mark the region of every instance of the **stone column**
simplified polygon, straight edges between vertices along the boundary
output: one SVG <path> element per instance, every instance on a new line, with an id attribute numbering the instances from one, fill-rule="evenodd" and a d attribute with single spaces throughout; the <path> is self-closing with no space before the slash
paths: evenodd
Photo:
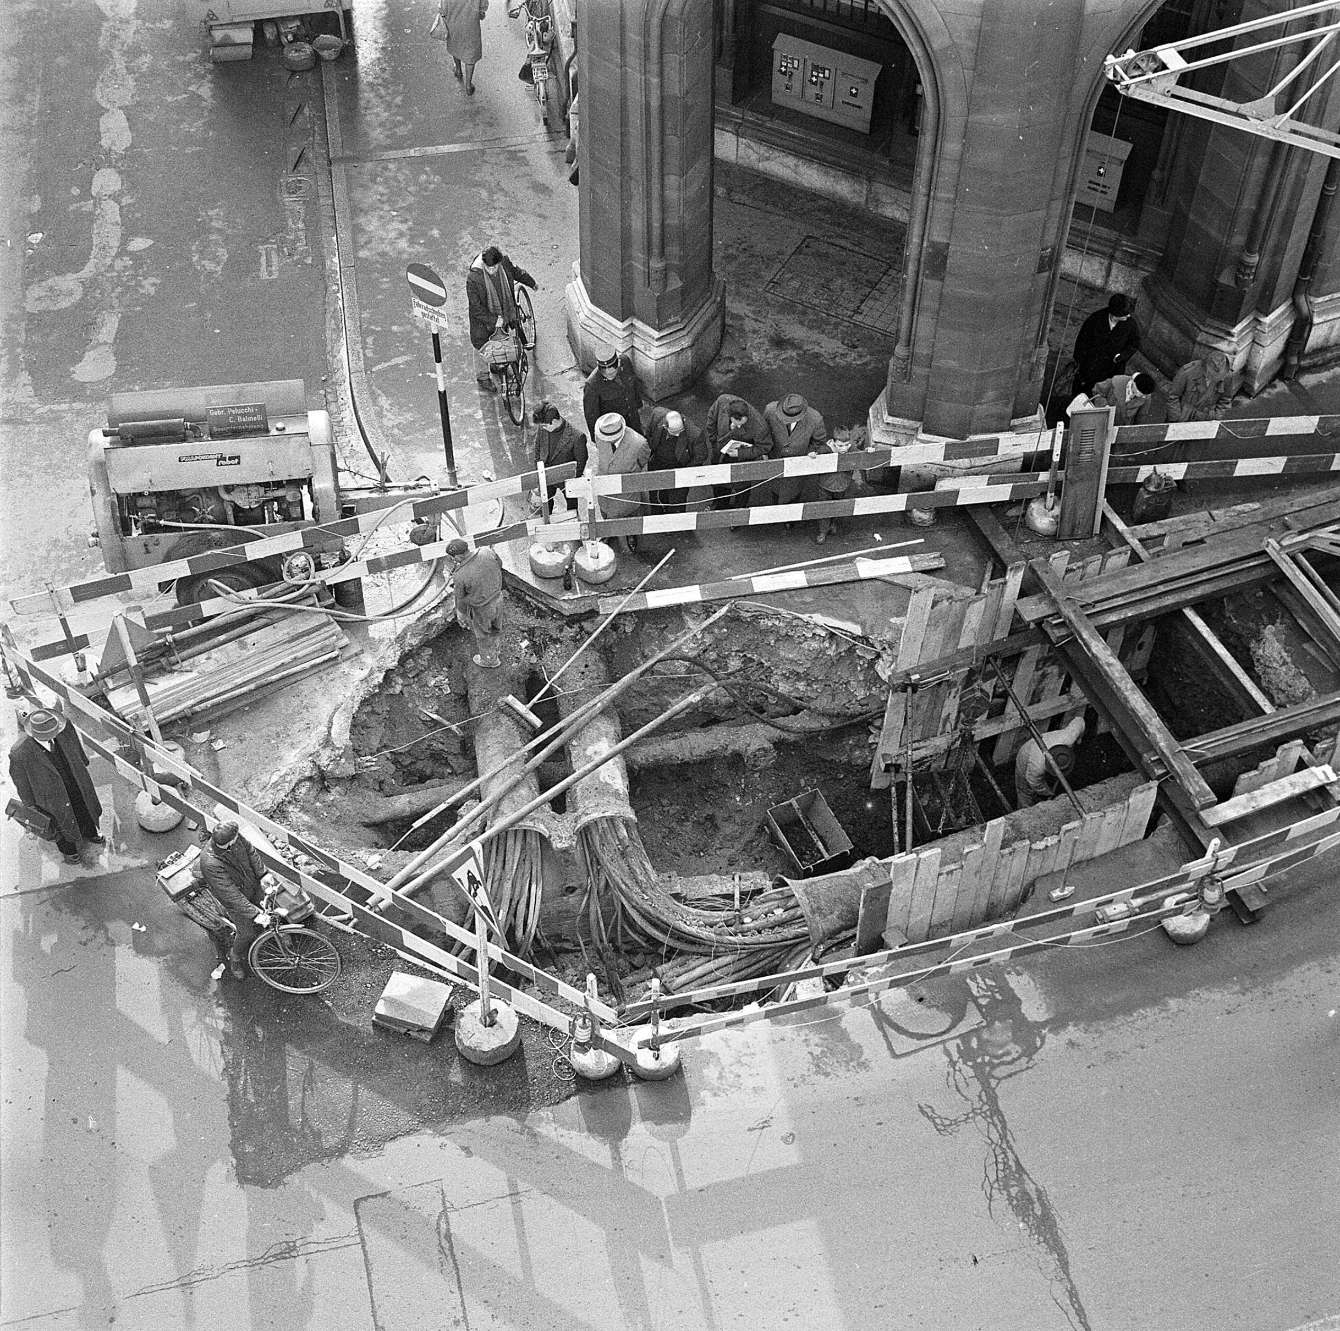
<path id="1" fill-rule="evenodd" d="M 1046 299 L 1069 211 L 1057 202 L 1071 187 L 1073 103 L 1084 96 L 1075 79 L 1086 26 L 1083 4 L 1042 6 L 1034 0 L 988 0 L 946 8 L 899 0 L 920 27 L 933 65 L 934 90 L 930 90 L 925 56 L 913 48 L 934 102 L 926 123 L 937 139 L 917 173 L 907 268 L 910 285 L 882 402 L 871 413 L 874 434 L 892 442 L 918 433 L 955 437 L 1037 427 L 1046 355 L 1039 310 Z M 918 236 L 918 203 L 926 210 Z"/>
<path id="2" fill-rule="evenodd" d="M 578 7 L 581 105 L 580 166 L 580 259 L 567 289 L 568 335 L 582 368 L 589 370 L 601 345 L 629 352 L 649 396 L 660 399 L 690 383 L 717 354 L 724 326 L 724 283 L 714 274 L 712 248 L 713 136 L 713 0 L 582 0 Z"/>

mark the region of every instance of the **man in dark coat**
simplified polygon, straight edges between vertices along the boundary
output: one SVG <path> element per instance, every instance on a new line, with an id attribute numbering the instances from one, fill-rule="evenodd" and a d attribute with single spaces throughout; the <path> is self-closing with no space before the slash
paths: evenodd
<path id="1" fill-rule="evenodd" d="M 710 460 L 710 452 L 704 432 L 684 418 L 680 412 L 655 406 L 650 413 L 646 438 L 650 447 L 649 469 L 654 471 L 706 465 Z M 652 502 L 665 512 L 681 512 L 691 505 L 695 511 L 705 506 L 712 494 L 709 487 L 680 487 L 652 492 Z"/>
<path id="2" fill-rule="evenodd" d="M 555 404 L 545 399 L 533 410 L 531 418 L 534 428 L 534 460 L 548 467 L 556 467 L 568 463 L 576 463 L 579 477 L 586 471 L 588 456 L 588 439 L 566 420 Z M 559 486 L 550 490 L 551 508 L 556 501 Z"/>
<path id="3" fill-rule="evenodd" d="M 466 288 L 469 316 L 469 333 L 471 342 L 479 354 L 477 377 L 479 384 L 491 391 L 495 389 L 486 348 L 490 339 L 497 331 L 514 327 L 518 323 L 519 315 L 514 295 L 514 285 L 519 283 L 533 290 L 538 289 L 535 279 L 494 245 L 490 245 L 475 258 L 467 272 Z"/>
<path id="4" fill-rule="evenodd" d="M 477 649 L 473 659 L 475 665 L 485 669 L 497 668 L 501 665 L 499 653 L 502 624 L 501 612 L 503 583 L 502 565 L 498 555 L 488 546 L 472 549 L 464 539 L 456 538 L 447 545 L 447 554 L 454 566 L 454 596 L 457 622 L 474 633 Z"/>
<path id="5" fill-rule="evenodd" d="M 241 834 L 236 822 L 224 821 L 216 825 L 201 850 L 194 873 L 226 914 L 234 930 L 228 961 L 230 971 L 234 978 L 246 978 L 245 957 L 259 930 L 254 921 L 264 900 L 263 878 L 265 871 L 253 847 Z"/>
<path id="6" fill-rule="evenodd" d="M 770 457 L 773 444 L 768 426 L 758 410 L 743 399 L 733 394 L 722 394 L 709 407 L 705 431 L 712 462 L 724 464 L 758 461 Z M 715 508 L 748 507 L 757 493 L 771 490 L 769 486 L 760 487 L 745 481 L 716 487 Z"/>
<path id="7" fill-rule="evenodd" d="M 583 413 L 590 434 L 594 438 L 596 423 L 601 416 L 611 412 L 621 416 L 629 429 L 640 433 L 642 428 L 640 413 L 643 401 L 642 391 L 630 359 L 609 348 L 600 354 L 595 367 L 585 381 L 583 392 Z"/>
<path id="8" fill-rule="evenodd" d="M 763 413 L 773 444 L 772 457 L 777 458 L 799 457 L 818 452 L 828 438 L 828 431 L 822 415 L 798 393 L 790 393 L 768 404 Z M 777 478 L 773 487 L 774 501 L 781 504 L 793 503 L 801 499 L 804 477 L 787 476 Z"/>
<path id="9" fill-rule="evenodd" d="M 1139 350 L 1141 343 L 1140 330 L 1133 317 L 1133 304 L 1128 296 L 1116 292 L 1110 298 L 1106 308 L 1093 312 L 1081 325 L 1074 347 L 1075 374 L 1071 395 L 1088 394 L 1097 382 L 1124 372 L 1128 361 Z"/>
<path id="10" fill-rule="evenodd" d="M 103 844 L 99 829 L 102 808 L 88 771 L 88 760 L 77 733 L 66 721 L 57 704 L 50 708 L 36 706 L 21 720 L 25 735 L 12 746 L 9 756 L 10 775 L 20 802 L 50 818 L 56 845 L 67 863 L 79 863 L 79 851 L 84 843 Z"/>

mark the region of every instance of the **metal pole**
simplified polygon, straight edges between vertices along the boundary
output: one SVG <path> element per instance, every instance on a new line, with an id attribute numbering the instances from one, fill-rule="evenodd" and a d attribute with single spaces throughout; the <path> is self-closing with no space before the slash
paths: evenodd
<path id="1" fill-rule="evenodd" d="M 487 1027 L 494 1025 L 494 1016 L 489 987 L 489 962 L 487 929 L 484 910 L 476 903 L 475 914 L 478 982 L 482 1024 Z"/>
<path id="2" fill-rule="evenodd" d="M 440 338 L 437 330 L 433 329 L 431 334 L 437 386 L 438 400 L 449 486 L 454 489 L 458 487 L 449 406 L 446 392 L 441 353 Z"/>

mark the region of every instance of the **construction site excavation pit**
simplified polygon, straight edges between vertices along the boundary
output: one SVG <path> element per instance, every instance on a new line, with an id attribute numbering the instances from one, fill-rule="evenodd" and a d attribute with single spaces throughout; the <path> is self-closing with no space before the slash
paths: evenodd
<path id="1" fill-rule="evenodd" d="M 1011 759 L 1026 730 L 1004 743 L 1000 695 L 981 718 L 967 707 L 974 679 L 958 682 L 962 719 L 944 710 L 956 731 L 930 762 L 914 763 L 911 799 L 905 779 L 872 784 L 872 758 L 890 709 L 890 679 L 899 646 L 752 601 L 618 616 L 584 649 L 599 621 L 571 624 L 511 597 L 499 669 L 474 666 L 472 637 L 453 625 L 404 654 L 356 709 L 342 760 L 297 786 L 282 814 L 295 828 L 460 926 L 474 925 L 474 905 L 447 870 L 447 860 L 481 835 L 488 920 L 510 950 L 579 985 L 590 970 L 618 1001 L 642 998 L 654 976 L 667 994 L 773 974 L 943 934 L 1012 914 L 1060 861 L 1104 854 L 1145 838 L 1157 824 L 1154 785 L 1137 772 L 1068 674 L 1039 667 L 1039 688 L 1057 700 L 1044 729 L 1084 710 L 1090 734 L 1076 752 L 1069 793 L 1016 809 Z M 1132 636 L 1123 659 L 1177 734 L 1196 734 L 1242 714 L 1206 680 L 1177 626 L 1162 620 Z M 930 855 L 938 889 L 924 919 L 869 930 L 862 916 L 867 890 L 922 869 Z M 1212 616 L 1248 634 L 1248 610 L 1225 602 Z M 990 868 L 974 901 L 959 887 L 985 863 Z M 1211 774 L 1226 789 L 1244 765 Z M 868 936 L 857 952 L 857 921 Z M 973 722 L 992 736 L 974 740 Z"/>

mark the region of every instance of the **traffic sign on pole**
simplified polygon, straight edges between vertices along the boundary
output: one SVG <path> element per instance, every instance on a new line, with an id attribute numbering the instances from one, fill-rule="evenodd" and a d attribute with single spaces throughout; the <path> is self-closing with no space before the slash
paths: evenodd
<path id="1" fill-rule="evenodd" d="M 444 308 L 447 296 L 447 287 L 437 272 L 426 264 L 416 262 L 407 265 L 406 275 L 411 291 L 413 317 L 430 327 L 435 366 L 440 417 L 448 475 L 448 484 L 454 489 L 457 485 L 456 470 L 449 409 L 442 363 L 439 331 L 449 327 Z"/>

